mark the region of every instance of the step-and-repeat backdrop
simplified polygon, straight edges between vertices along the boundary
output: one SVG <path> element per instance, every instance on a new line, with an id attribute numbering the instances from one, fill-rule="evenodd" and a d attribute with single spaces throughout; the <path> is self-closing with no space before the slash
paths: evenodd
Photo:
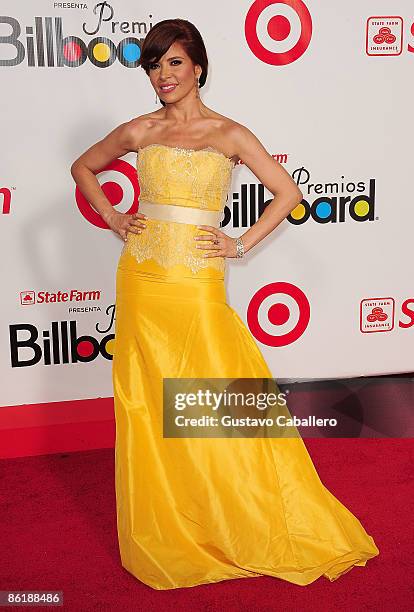
<path id="1" fill-rule="evenodd" d="M 247 126 L 300 186 L 305 198 L 286 220 L 241 260 L 227 259 L 227 300 L 247 324 L 276 379 L 284 380 L 361 376 L 414 371 L 413 196 L 412 78 L 414 67 L 414 15 L 412 2 L 401 1 L 229 0 L 219 6 L 188 0 L 167 1 L 53 2 L 42 0 L 20 3 L 2 0 L 0 17 L 1 137 L 0 193 L 2 264 L 1 354 L 1 405 L 7 405 L 112 396 L 111 372 L 115 311 L 115 272 L 123 242 L 104 223 L 75 186 L 69 169 L 74 159 L 119 124 L 160 107 L 145 72 L 137 65 L 141 45 L 151 27 L 162 19 L 180 17 L 192 21 L 203 35 L 209 58 L 209 77 L 200 95 L 207 106 Z M 244 233 L 256 220 L 273 196 L 242 162 L 235 168 L 222 230 L 234 237 Z M 104 192 L 119 212 L 137 211 L 139 186 L 133 151 L 101 171 L 98 178 Z"/>

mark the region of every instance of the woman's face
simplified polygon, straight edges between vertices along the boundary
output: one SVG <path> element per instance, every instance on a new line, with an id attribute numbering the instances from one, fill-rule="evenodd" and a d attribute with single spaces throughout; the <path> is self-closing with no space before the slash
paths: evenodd
<path id="1" fill-rule="evenodd" d="M 150 63 L 149 68 L 149 78 L 159 98 L 166 103 L 176 102 L 181 99 L 194 89 L 197 88 L 197 80 L 202 71 L 201 67 L 197 65 L 195 66 L 180 43 L 174 42 L 158 62 Z"/>

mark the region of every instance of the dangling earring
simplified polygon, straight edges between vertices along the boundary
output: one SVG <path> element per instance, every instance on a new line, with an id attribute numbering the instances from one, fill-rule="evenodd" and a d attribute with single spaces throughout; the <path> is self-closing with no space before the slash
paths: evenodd
<path id="1" fill-rule="evenodd" d="M 199 85 L 199 79 L 196 79 L 197 86 L 196 95 L 197 98 L 200 98 Z"/>
<path id="2" fill-rule="evenodd" d="M 156 92 L 155 97 L 155 104 L 159 103 L 158 102 L 158 97 Z"/>

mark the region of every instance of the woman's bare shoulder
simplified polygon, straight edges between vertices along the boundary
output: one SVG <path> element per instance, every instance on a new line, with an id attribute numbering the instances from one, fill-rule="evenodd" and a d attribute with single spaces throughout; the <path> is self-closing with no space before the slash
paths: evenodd
<path id="1" fill-rule="evenodd" d="M 222 151 L 226 150 L 229 156 L 240 159 L 240 157 L 237 153 L 239 146 L 238 144 L 245 133 L 249 131 L 244 125 L 232 118 L 215 112 L 213 120 L 214 122 L 217 135 L 217 141 L 222 143 Z"/>
<path id="2" fill-rule="evenodd" d="M 215 112 L 215 119 L 216 127 L 221 136 L 225 138 L 230 143 L 235 140 L 243 136 L 243 132 L 250 131 L 244 125 L 232 118 Z"/>
<path id="3" fill-rule="evenodd" d="M 159 124 L 162 117 L 161 116 L 162 113 L 158 111 L 153 112 L 144 114 L 136 117 L 132 119 L 128 122 L 128 127 L 131 133 L 131 136 L 136 144 L 136 148 L 137 150 L 146 139 L 148 135 L 149 130 Z M 161 111 L 164 109 L 160 109 Z"/>
<path id="4" fill-rule="evenodd" d="M 132 123 L 138 126 L 142 126 L 141 125 L 150 127 L 164 118 L 165 113 L 165 109 L 160 109 L 155 111 L 137 116 L 131 120 Z"/>

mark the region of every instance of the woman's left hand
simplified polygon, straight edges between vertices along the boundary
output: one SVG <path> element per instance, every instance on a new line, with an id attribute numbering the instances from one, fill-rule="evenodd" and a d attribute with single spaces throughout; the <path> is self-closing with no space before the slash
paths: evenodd
<path id="1" fill-rule="evenodd" d="M 212 226 L 204 225 L 200 225 L 196 227 L 210 233 L 196 236 L 193 238 L 200 243 L 196 245 L 196 248 L 208 250 L 208 252 L 202 254 L 203 257 L 226 257 L 233 258 L 237 257 L 236 238 L 231 238 L 219 229 Z M 200 244 L 201 240 L 204 244 Z"/>

